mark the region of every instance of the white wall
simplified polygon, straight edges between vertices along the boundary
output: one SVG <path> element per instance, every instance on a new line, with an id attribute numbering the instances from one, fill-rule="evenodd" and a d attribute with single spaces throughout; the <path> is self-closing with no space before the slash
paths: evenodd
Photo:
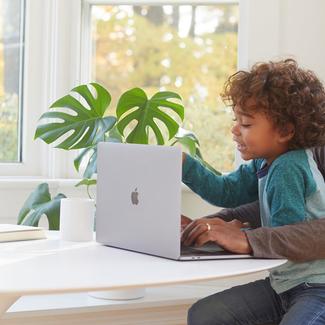
<path id="1" fill-rule="evenodd" d="M 276 60 L 289 57 L 296 59 L 299 65 L 305 68 L 313 70 L 325 84 L 325 38 L 324 34 L 325 30 L 325 0 L 240 0 L 240 19 L 238 61 L 238 68 L 246 70 L 255 63 L 263 61 Z M 244 162 L 236 151 L 235 162 L 237 166 Z"/>
<path id="2" fill-rule="evenodd" d="M 286 57 L 288 56 L 293 57 L 303 66 L 312 70 L 325 82 L 325 5 L 325 0 L 242 0 L 241 4 L 245 9 L 244 18 L 248 23 L 244 30 L 244 34 L 240 42 L 243 52 L 239 54 L 246 59 L 239 62 L 243 68 L 250 66 L 255 62 Z"/>
<path id="3" fill-rule="evenodd" d="M 280 42 L 280 52 L 286 54 L 291 54 L 297 57 L 298 61 L 305 66 L 315 71 L 321 79 L 325 82 L 325 38 L 324 34 L 325 30 L 325 0 L 289 0 L 281 2 L 281 12 L 286 18 L 281 18 L 281 24 L 283 27 L 283 33 L 281 33 Z"/>
<path id="4" fill-rule="evenodd" d="M 57 180 L 53 179 L 43 180 L 39 179 L 31 180 L 10 180 L 9 179 L 0 181 L 0 223 L 16 223 L 19 212 L 23 204 L 30 194 L 40 183 L 45 182 L 49 183 L 49 187 L 52 198 L 59 193 L 63 193 L 68 197 L 87 197 L 86 188 L 84 187 L 79 187 L 77 189 L 74 185 L 79 181 L 75 180 Z M 185 186 L 182 187 L 182 201 L 181 208 L 182 214 L 192 218 L 202 217 L 202 216 L 216 212 L 219 209 L 205 202 L 192 192 Z M 47 228 L 47 221 L 45 217 L 41 219 L 41 225 Z M 95 197 L 95 188 L 91 187 L 91 193 L 92 197 Z"/>

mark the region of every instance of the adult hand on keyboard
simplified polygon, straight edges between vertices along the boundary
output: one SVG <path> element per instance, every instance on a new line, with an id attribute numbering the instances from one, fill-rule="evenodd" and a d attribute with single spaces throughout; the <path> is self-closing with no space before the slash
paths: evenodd
<path id="1" fill-rule="evenodd" d="M 182 232 L 192 221 L 193 223 L 193 220 L 186 216 L 182 215 L 181 216 L 181 228 Z"/>
<path id="2" fill-rule="evenodd" d="M 229 251 L 242 254 L 248 254 L 252 251 L 243 228 L 247 228 L 248 225 L 237 220 L 234 220 L 227 222 L 219 218 L 203 218 L 195 220 L 189 223 L 187 219 L 182 216 L 182 224 L 188 223 L 187 224 L 182 233 L 182 244 L 188 246 L 192 245 L 201 246 L 209 242 L 214 242 L 218 245 Z"/>

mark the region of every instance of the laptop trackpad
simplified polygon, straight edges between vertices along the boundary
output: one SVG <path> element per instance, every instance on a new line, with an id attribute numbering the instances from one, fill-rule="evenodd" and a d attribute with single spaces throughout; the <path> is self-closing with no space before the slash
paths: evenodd
<path id="1" fill-rule="evenodd" d="M 186 254 L 190 253 L 195 254 L 205 253 L 206 254 L 213 254 L 219 252 L 223 252 L 224 250 L 223 248 L 212 242 L 210 242 L 200 247 L 192 246 L 182 246 L 181 249 L 182 256 L 184 253 Z"/>

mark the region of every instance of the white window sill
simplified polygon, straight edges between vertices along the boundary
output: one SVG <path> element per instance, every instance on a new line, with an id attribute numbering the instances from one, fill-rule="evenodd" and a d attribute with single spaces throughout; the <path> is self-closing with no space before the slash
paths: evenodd
<path id="1" fill-rule="evenodd" d="M 66 187 L 75 186 L 79 181 L 79 179 L 46 179 L 42 178 L 16 177 L 1 177 L 0 180 L 0 189 L 9 188 L 28 188 L 35 187 L 40 184 L 45 182 L 49 184 L 49 186 L 58 187 Z"/>
<path id="2" fill-rule="evenodd" d="M 34 188 L 38 185 L 42 183 L 48 183 L 51 188 L 70 188 L 75 186 L 81 179 L 66 179 L 62 178 L 52 179 L 41 178 L 19 177 L 0 177 L 0 189 L 7 189 L 16 188 L 23 189 Z M 186 185 L 182 184 L 182 192 L 192 192 Z"/>
<path id="3" fill-rule="evenodd" d="M 87 192 L 85 186 L 75 187 L 75 186 L 81 179 L 56 179 L 17 177 L 2 177 L 0 180 L 0 205 L 2 209 L 0 212 L 0 223 L 16 223 L 19 212 L 24 203 L 31 193 L 40 184 L 45 182 L 49 184 L 49 189 L 52 198 L 59 193 L 63 193 L 68 197 L 87 197 Z M 201 199 L 198 195 L 194 194 L 186 185 L 182 184 L 182 192 L 181 213 L 191 218 L 197 218 L 217 212 L 218 208 L 209 204 Z M 96 197 L 96 188 L 91 185 L 90 192 L 92 197 Z"/>

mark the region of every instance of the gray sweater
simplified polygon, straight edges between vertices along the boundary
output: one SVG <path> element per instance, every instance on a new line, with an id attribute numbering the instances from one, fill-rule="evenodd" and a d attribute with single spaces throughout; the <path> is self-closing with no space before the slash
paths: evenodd
<path id="1" fill-rule="evenodd" d="M 225 209 L 208 217 L 220 217 L 227 221 L 237 219 L 243 222 L 249 222 L 254 229 L 245 231 L 253 252 L 253 256 L 263 258 L 286 258 L 293 261 L 297 261 L 301 262 L 325 258 L 325 218 L 303 223 L 273 228 L 264 227 L 260 227 L 259 205 L 258 201 L 233 209 Z M 325 147 L 320 147 L 312 150 L 319 169 L 325 180 Z"/>

